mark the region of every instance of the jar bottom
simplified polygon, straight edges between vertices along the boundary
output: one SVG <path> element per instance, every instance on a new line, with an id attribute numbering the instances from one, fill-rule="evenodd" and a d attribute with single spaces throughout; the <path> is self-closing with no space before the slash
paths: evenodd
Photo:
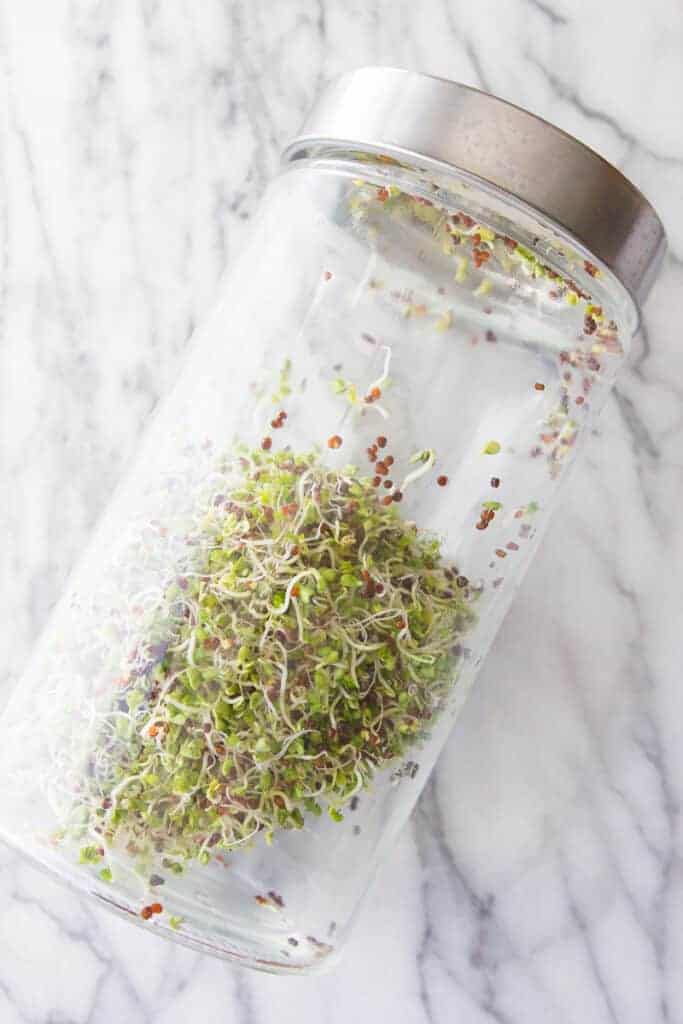
<path id="1" fill-rule="evenodd" d="M 98 883 L 78 865 L 73 865 L 49 849 L 40 846 L 18 845 L 15 837 L 0 830 L 0 840 L 19 853 L 41 872 L 67 886 L 77 894 L 93 898 L 106 910 L 160 937 L 199 952 L 245 967 L 266 973 L 296 975 L 326 973 L 339 962 L 340 949 L 311 936 L 297 935 L 296 927 L 265 927 L 255 919 L 252 927 L 241 927 L 237 921 L 221 923 L 218 912 L 202 912 L 201 908 L 192 907 L 186 898 L 181 928 L 174 928 L 166 917 L 144 919 L 140 912 L 139 899 L 127 899 L 121 891 L 108 890 L 108 885 Z"/>

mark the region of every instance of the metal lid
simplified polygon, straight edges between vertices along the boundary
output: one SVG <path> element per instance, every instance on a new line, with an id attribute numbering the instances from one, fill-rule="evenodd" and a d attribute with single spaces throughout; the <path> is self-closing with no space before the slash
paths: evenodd
<path id="1" fill-rule="evenodd" d="M 655 278 L 665 250 L 665 233 L 658 215 L 643 195 L 621 172 L 581 142 L 541 118 L 489 94 L 451 81 L 400 69 L 369 67 L 343 74 L 326 87 L 308 115 L 299 135 L 286 148 L 285 157 L 292 160 L 319 145 L 340 143 L 399 153 L 419 162 L 420 158 L 439 161 L 465 172 L 516 197 L 565 230 L 614 273 L 639 304 L 644 300 Z"/>

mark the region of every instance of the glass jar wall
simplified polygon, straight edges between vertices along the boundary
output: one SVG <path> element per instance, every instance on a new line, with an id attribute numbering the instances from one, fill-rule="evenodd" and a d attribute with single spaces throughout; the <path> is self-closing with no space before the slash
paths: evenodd
<path id="1" fill-rule="evenodd" d="M 377 863 L 411 810 L 534 550 L 564 479 L 622 362 L 635 324 L 634 306 L 622 287 L 533 211 L 442 166 L 419 170 L 402 165 L 389 155 L 324 149 L 294 161 L 269 188 L 246 247 L 224 283 L 212 313 L 195 340 L 178 383 L 156 415 L 139 454 L 85 555 L 3 719 L 2 769 L 6 792 L 0 822 L 3 834 L 35 860 L 132 918 L 189 944 L 269 970 L 315 970 L 335 957 Z"/>

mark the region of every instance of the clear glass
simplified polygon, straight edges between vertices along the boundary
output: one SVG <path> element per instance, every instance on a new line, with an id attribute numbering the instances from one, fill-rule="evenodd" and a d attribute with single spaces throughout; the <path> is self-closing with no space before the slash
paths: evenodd
<path id="1" fill-rule="evenodd" d="M 140 451 L 81 561 L 2 722 L 2 835 L 46 868 L 139 923 L 185 943 L 269 971 L 309 971 L 331 963 L 342 945 L 371 875 L 413 807 L 539 540 L 559 490 L 624 357 L 636 321 L 633 305 L 616 281 L 534 212 L 441 167 L 409 168 L 385 154 L 320 151 L 292 164 L 270 185 L 246 247 L 222 284 L 216 305 L 194 341 L 177 384 L 154 418 Z"/>

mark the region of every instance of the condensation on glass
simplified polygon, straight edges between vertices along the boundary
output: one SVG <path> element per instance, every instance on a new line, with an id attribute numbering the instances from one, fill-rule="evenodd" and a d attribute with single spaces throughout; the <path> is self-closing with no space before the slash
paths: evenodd
<path id="1" fill-rule="evenodd" d="M 627 353 L 637 322 L 636 303 L 606 261 L 531 203 L 524 191 L 449 165 L 436 145 L 410 154 L 391 128 L 383 137 L 304 135 L 267 191 L 245 247 L 225 278 L 211 315 L 197 333 L 180 378 L 154 419 L 135 462 L 90 543 L 5 714 L 2 729 L 2 835 L 37 862 L 146 928 L 267 971 L 309 971 L 335 960 L 363 893 L 417 799 L 536 547 L 569 468 L 591 437 L 591 426 Z M 454 84 L 372 69 L 344 80 L 395 106 L 417 87 L 427 115 L 430 87 L 520 112 Z M 651 224 L 647 266 L 658 257 Z M 506 164 L 521 158 L 513 145 Z"/>

